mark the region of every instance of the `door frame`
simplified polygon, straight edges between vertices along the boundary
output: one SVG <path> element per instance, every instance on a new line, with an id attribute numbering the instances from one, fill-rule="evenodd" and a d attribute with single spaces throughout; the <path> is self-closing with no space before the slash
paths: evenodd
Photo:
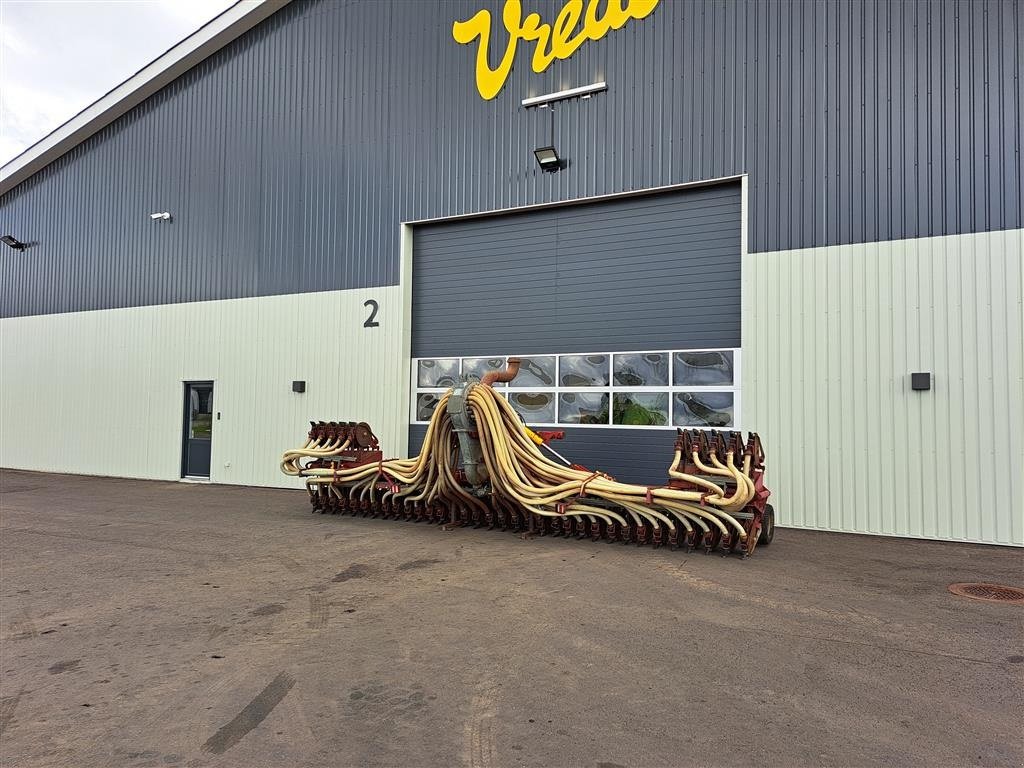
<path id="1" fill-rule="evenodd" d="M 738 348 L 743 356 L 753 335 L 750 326 L 742 320 L 748 313 L 750 299 L 743 290 L 743 275 L 747 268 L 749 228 L 749 172 L 629 190 L 465 213 L 399 221 L 398 229 L 399 265 L 399 284 L 402 288 L 402 357 L 405 375 L 399 390 L 403 396 L 404 410 L 411 416 L 402 433 L 399 455 L 407 455 L 409 427 L 412 423 L 412 336 L 414 229 L 420 225 L 444 223 L 577 205 L 661 194 L 736 182 L 740 183 L 740 260 L 741 342 Z M 753 391 L 741 380 L 738 391 Z"/>
<path id="2" fill-rule="evenodd" d="M 180 439 L 180 479 L 192 479 L 201 480 L 205 478 L 197 476 L 191 476 L 187 474 L 187 458 L 189 434 L 190 408 L 189 390 L 191 386 L 200 385 L 209 385 L 215 392 L 215 381 L 211 379 L 200 379 L 196 380 L 183 380 L 182 385 L 182 429 Z M 211 453 L 212 451 L 212 422 L 216 420 L 211 418 Z M 211 461 L 211 475 L 212 473 L 212 459 Z M 209 475 L 205 479 L 209 479 Z"/>

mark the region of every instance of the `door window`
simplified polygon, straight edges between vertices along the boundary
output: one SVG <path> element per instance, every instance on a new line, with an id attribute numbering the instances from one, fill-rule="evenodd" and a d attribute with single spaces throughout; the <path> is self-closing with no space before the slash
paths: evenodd
<path id="1" fill-rule="evenodd" d="M 189 435 L 190 439 L 210 439 L 212 432 L 212 389 L 191 387 L 190 392 L 190 402 Z"/>

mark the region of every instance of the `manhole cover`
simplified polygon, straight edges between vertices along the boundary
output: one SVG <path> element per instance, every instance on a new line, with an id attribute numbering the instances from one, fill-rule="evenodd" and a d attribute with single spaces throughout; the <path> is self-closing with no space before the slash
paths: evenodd
<path id="1" fill-rule="evenodd" d="M 1024 604 L 1024 589 L 1002 585 L 986 583 L 955 583 L 948 586 L 949 591 L 956 595 L 983 601 Z"/>

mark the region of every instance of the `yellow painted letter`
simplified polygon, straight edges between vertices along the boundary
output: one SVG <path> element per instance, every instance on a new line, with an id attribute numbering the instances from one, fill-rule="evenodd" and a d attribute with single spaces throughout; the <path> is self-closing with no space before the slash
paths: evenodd
<path id="1" fill-rule="evenodd" d="M 507 80 L 511 70 L 519 40 L 534 41 L 532 68 L 537 73 L 545 71 L 555 59 L 567 59 L 587 40 L 601 40 L 610 30 L 622 28 L 630 19 L 642 19 L 652 13 L 661 0 L 589 0 L 584 12 L 584 0 L 567 0 L 552 24 L 543 23 L 539 13 L 531 13 L 523 19 L 521 0 L 506 0 L 502 13 L 504 26 L 509 38 L 504 54 L 496 69 L 490 69 L 489 46 L 491 35 L 491 13 L 483 9 L 467 20 L 453 22 L 452 36 L 459 44 L 467 44 L 477 41 L 476 62 L 476 84 L 481 97 L 489 100 L 497 95 Z M 605 13 L 597 17 L 603 1 Z M 575 31 L 582 16 L 583 22 L 582 29 Z"/>
<path id="2" fill-rule="evenodd" d="M 507 0 L 503 10 L 503 19 L 504 25 L 510 36 L 505 52 L 496 70 L 491 70 L 489 64 L 489 43 L 491 28 L 491 17 L 489 11 L 483 9 L 466 21 L 457 21 L 453 24 L 452 33 L 455 40 L 461 44 L 467 44 L 479 38 L 476 59 L 476 82 L 479 93 L 485 99 L 493 99 L 502 88 L 511 70 L 520 30 L 521 5 L 519 0 Z"/>

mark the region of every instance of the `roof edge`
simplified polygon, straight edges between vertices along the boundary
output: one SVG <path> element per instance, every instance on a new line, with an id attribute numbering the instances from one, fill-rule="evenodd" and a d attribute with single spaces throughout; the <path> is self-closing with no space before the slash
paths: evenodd
<path id="1" fill-rule="evenodd" d="M 188 36 L 40 140 L 0 167 L 0 196 L 5 194 L 119 118 L 136 106 L 291 2 L 291 0 L 240 0 Z"/>

